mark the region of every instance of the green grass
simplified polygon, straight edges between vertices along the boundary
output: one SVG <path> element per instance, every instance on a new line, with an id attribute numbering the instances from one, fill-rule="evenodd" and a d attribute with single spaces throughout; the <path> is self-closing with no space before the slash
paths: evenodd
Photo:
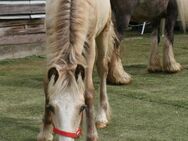
<path id="1" fill-rule="evenodd" d="M 155 74 L 149 74 L 146 70 L 150 46 L 150 40 L 149 36 L 145 36 L 143 39 L 127 40 L 123 42 L 122 52 L 123 60 L 127 72 L 131 73 L 133 80 L 132 84 L 127 86 L 108 86 L 108 91 L 110 103 L 113 112 L 111 123 L 106 129 L 98 130 L 99 136 L 101 141 L 188 141 L 188 70 L 188 46 L 188 35 L 177 35 L 175 39 L 175 52 L 177 60 L 186 68 L 178 74 L 167 74 L 163 73 Z M 34 56 L 22 59 L 1 61 L 0 64 L 0 141 L 35 141 L 38 134 L 43 112 L 44 100 L 44 96 L 42 86 L 42 81 L 45 68 L 45 59 L 43 58 Z M 95 72 L 94 76 L 96 91 L 96 106 L 98 101 L 98 88 L 99 80 Z"/>

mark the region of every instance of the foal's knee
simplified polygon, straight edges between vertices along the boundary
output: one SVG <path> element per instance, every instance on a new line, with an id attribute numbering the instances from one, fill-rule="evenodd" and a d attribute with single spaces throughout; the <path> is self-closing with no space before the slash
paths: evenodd
<path id="1" fill-rule="evenodd" d="M 98 60 L 97 65 L 97 70 L 100 74 L 104 73 L 102 74 L 107 74 L 108 72 L 108 62 L 106 58 L 102 60 Z"/>
<path id="2" fill-rule="evenodd" d="M 102 103 L 101 101 L 101 106 L 106 112 L 108 108 L 108 106 L 107 101 L 103 101 Z"/>
<path id="3" fill-rule="evenodd" d="M 85 91 L 85 96 L 86 104 L 91 105 L 89 104 L 93 104 L 94 94 L 94 89 L 90 89 Z"/>

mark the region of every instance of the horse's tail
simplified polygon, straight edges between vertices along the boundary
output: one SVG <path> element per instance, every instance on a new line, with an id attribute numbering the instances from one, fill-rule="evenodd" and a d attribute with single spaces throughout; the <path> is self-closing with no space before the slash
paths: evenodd
<path id="1" fill-rule="evenodd" d="M 120 43 L 118 38 L 115 32 L 114 25 L 112 21 L 111 21 L 110 26 L 110 30 L 109 34 L 110 32 L 108 45 L 109 47 L 109 51 L 108 55 L 109 59 L 110 59 L 115 49 L 118 48 L 119 44 Z"/>
<path id="2" fill-rule="evenodd" d="M 176 0 L 177 2 L 179 14 L 182 24 L 184 31 L 186 31 L 186 27 L 188 23 L 188 7 L 187 9 L 188 5 L 188 0 Z"/>
<path id="3" fill-rule="evenodd" d="M 77 60 L 78 59 L 76 55 L 78 52 L 84 45 L 88 28 L 88 21 L 89 13 L 87 12 L 89 7 L 88 1 L 84 0 L 47 0 L 46 7 L 46 18 L 47 38 L 48 54 L 50 62 L 49 63 L 51 64 L 56 62 L 60 59 L 64 61 L 68 63 L 74 64 Z"/>

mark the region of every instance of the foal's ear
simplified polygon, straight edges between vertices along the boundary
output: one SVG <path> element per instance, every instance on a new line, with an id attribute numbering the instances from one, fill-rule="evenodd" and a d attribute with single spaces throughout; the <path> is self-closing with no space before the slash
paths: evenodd
<path id="1" fill-rule="evenodd" d="M 84 81 L 85 75 L 85 69 L 82 65 L 78 64 L 75 71 L 75 77 L 77 81 L 80 74 L 81 76 Z"/>
<path id="2" fill-rule="evenodd" d="M 55 84 L 59 77 L 59 74 L 56 68 L 54 67 L 52 68 L 50 68 L 48 72 L 48 80 L 50 81 L 52 76 L 54 75 L 54 84 Z"/>

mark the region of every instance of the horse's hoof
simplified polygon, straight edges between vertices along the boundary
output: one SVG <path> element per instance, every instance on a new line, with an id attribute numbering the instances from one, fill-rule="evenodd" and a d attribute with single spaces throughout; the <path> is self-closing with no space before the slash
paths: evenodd
<path id="1" fill-rule="evenodd" d="M 102 129 L 107 127 L 108 124 L 103 122 L 96 122 L 96 126 L 98 129 Z"/>
<path id="2" fill-rule="evenodd" d="M 108 75 L 107 80 L 107 84 L 114 85 L 127 85 L 131 83 L 132 81 L 132 79 L 130 75 L 124 71 L 122 72 L 120 73 L 122 74 L 114 74 L 110 76 L 111 75 Z"/>
<path id="3" fill-rule="evenodd" d="M 164 68 L 164 72 L 169 73 L 176 73 L 182 70 L 183 68 L 180 64 L 175 62 L 175 63 L 170 64 L 166 65 L 165 64 L 163 70 Z"/>

